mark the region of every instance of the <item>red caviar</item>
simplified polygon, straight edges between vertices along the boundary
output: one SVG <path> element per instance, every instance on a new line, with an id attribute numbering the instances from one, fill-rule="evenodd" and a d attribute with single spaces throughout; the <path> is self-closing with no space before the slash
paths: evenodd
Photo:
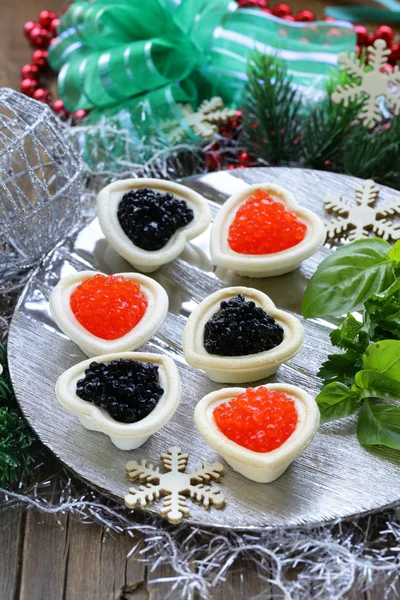
<path id="1" fill-rule="evenodd" d="M 286 210 L 284 204 L 276 201 L 265 191 L 259 189 L 249 199 L 240 206 L 229 229 L 228 242 L 231 249 L 237 253 L 259 255 L 276 253 L 292 247 L 300 243 L 306 235 L 307 226 L 299 220 L 295 214 Z"/>
<path id="2" fill-rule="evenodd" d="M 121 337 L 133 329 L 143 317 L 147 307 L 147 299 L 141 290 L 140 285 L 120 275 L 116 276 L 112 275 L 108 276 L 98 274 L 81 283 L 71 295 L 70 300 L 71 309 L 78 322 L 94 335 L 105 340 L 113 340 Z"/>
<path id="3" fill-rule="evenodd" d="M 235 398 L 216 407 L 212 412 L 216 423 L 221 432 L 232 441 L 250 450 L 257 452 L 269 452 L 279 447 L 294 433 L 298 420 L 298 415 L 294 401 L 283 393 L 268 389 L 264 387 L 250 388 Z"/>

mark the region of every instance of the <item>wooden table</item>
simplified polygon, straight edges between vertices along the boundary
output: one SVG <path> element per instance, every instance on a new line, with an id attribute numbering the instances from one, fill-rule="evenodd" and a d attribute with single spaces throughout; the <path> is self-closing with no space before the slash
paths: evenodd
<path id="1" fill-rule="evenodd" d="M 173 570 L 166 566 L 152 571 L 137 559 L 141 542 L 140 535 L 133 540 L 128 536 L 107 533 L 101 525 L 83 525 L 70 515 L 45 515 L 34 510 L 18 509 L 0 510 L 0 600 L 161 600 L 165 599 L 167 587 L 162 583 L 154 583 L 156 579 L 174 576 Z M 19 71 L 22 65 L 29 61 L 31 50 L 22 33 L 24 21 L 37 19 L 39 11 L 45 8 L 59 12 L 63 3 L 59 0 L 4 0 L 2 17 L 0 21 L 0 85 L 18 89 L 20 81 Z M 216 600 L 245 600 L 258 594 L 260 598 L 270 598 L 272 592 L 269 585 L 259 582 L 247 565 L 238 563 L 229 575 L 225 584 L 215 589 L 213 596 Z M 323 0 L 292 0 L 288 2 L 295 11 L 305 8 L 313 9 L 319 18 L 323 17 L 323 9 L 328 3 Z M 364 0 L 350 1 L 341 0 L 337 4 L 346 5 L 365 4 Z M 127 554 L 132 546 L 138 543 L 139 547 L 131 558 L 127 559 Z M 56 463 L 45 466 L 48 474 L 58 467 Z M 174 593 L 170 599 L 175 600 Z"/>

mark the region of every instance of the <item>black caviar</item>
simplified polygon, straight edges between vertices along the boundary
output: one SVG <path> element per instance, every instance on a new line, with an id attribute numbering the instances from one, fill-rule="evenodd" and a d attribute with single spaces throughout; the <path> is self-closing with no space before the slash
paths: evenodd
<path id="1" fill-rule="evenodd" d="M 253 354 L 271 349 L 277 346 L 282 342 L 284 333 L 283 329 L 272 316 L 268 315 L 261 307 L 257 307 L 254 301 L 246 301 L 243 295 L 239 295 L 227 301 L 222 301 L 220 305 L 220 311 L 214 314 L 212 318 L 206 323 L 204 333 L 204 347 L 208 353 L 225 356 L 237 356 Z"/>
<path id="2" fill-rule="evenodd" d="M 122 359 L 118 359 L 107 363 L 98 363 L 93 361 L 85 372 L 85 377 L 77 382 L 76 394 L 82 399 L 92 403 L 107 410 L 111 416 L 117 421 L 125 423 L 132 423 L 142 420 L 155 408 L 164 391 L 159 384 L 158 366 L 152 363 L 144 363 L 137 361 Z"/>
<path id="3" fill-rule="evenodd" d="M 125 193 L 118 207 L 118 220 L 124 232 L 135 245 L 145 250 L 154 251 L 163 248 L 178 229 L 186 226 L 193 220 L 194 216 L 193 210 L 189 208 L 184 200 L 178 200 L 170 193 L 159 193 L 147 188 L 142 188 Z"/>

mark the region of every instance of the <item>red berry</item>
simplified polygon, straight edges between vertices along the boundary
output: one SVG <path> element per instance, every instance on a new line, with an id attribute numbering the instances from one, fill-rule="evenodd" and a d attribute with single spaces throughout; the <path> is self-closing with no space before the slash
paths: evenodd
<path id="1" fill-rule="evenodd" d="M 249 153 L 244 151 L 245 152 L 241 152 L 238 157 L 239 163 L 240 164 L 244 166 L 247 166 L 252 163 L 253 160 L 250 154 Z"/>
<path id="2" fill-rule="evenodd" d="M 383 73 L 387 73 L 388 74 L 393 73 L 394 70 L 394 66 L 390 64 L 387 64 L 383 66 L 380 71 Z"/>
<path id="3" fill-rule="evenodd" d="M 328 16 L 327 16 L 323 19 L 328 22 L 332 22 L 335 21 L 335 18 Z"/>
<path id="4" fill-rule="evenodd" d="M 366 28 L 362 25 L 354 25 L 354 30 L 357 36 L 357 44 L 360 46 L 366 46 L 368 43 L 368 32 Z"/>
<path id="5" fill-rule="evenodd" d="M 58 99 L 59 100 L 54 101 L 51 107 L 55 114 L 56 114 L 62 119 L 68 117 L 69 113 L 69 112 L 65 110 L 64 104 L 62 100 Z"/>
<path id="6" fill-rule="evenodd" d="M 84 109 L 79 109 L 73 113 L 73 116 L 76 121 L 81 121 L 85 119 L 89 112 Z"/>
<path id="7" fill-rule="evenodd" d="M 369 45 L 373 45 L 373 44 L 375 40 L 375 38 L 373 34 L 371 33 L 369 33 L 368 36 L 367 44 Z"/>
<path id="8" fill-rule="evenodd" d="M 27 79 L 37 79 L 37 78 L 39 74 L 39 69 L 37 65 L 29 64 L 25 64 L 21 69 L 21 78 L 22 80 Z"/>
<path id="9" fill-rule="evenodd" d="M 42 27 L 46 29 L 48 29 L 54 19 L 58 18 L 58 16 L 56 12 L 48 10 L 42 10 L 39 15 L 39 22 Z"/>
<path id="10" fill-rule="evenodd" d="M 375 39 L 382 39 L 386 42 L 388 46 L 390 46 L 393 40 L 394 35 L 393 30 L 390 26 L 386 25 L 381 25 L 381 26 L 377 28 L 374 35 Z"/>
<path id="11" fill-rule="evenodd" d="M 55 100 L 52 106 L 54 112 L 59 112 L 65 110 L 63 101 L 60 99 L 56 99 L 58 100 Z"/>
<path id="12" fill-rule="evenodd" d="M 29 96 L 33 96 L 33 94 L 36 89 L 38 84 L 36 80 L 28 78 L 26 79 L 25 79 L 21 82 L 20 87 L 21 92 Z"/>
<path id="13" fill-rule="evenodd" d="M 283 17 L 283 20 L 287 21 L 292 22 L 296 21 L 295 17 L 292 15 L 287 15 Z"/>
<path id="14" fill-rule="evenodd" d="M 292 12 L 290 6 L 286 4 L 282 3 L 281 3 L 277 5 L 272 9 L 272 14 L 280 18 L 282 18 L 286 16 L 291 15 Z"/>
<path id="15" fill-rule="evenodd" d="M 396 43 L 391 45 L 391 52 L 390 59 L 395 62 L 398 62 L 396 61 L 400 60 L 400 44 Z"/>
<path id="16" fill-rule="evenodd" d="M 24 25 L 23 29 L 24 31 L 25 36 L 29 39 L 30 37 L 31 30 L 38 26 L 38 24 L 32 21 L 27 21 Z"/>
<path id="17" fill-rule="evenodd" d="M 295 20 L 299 22 L 311 22 L 316 20 L 315 18 L 315 14 L 310 10 L 306 9 L 301 11 L 296 15 Z"/>
<path id="18" fill-rule="evenodd" d="M 44 88 L 37 88 L 33 94 L 33 98 L 44 103 L 49 104 L 52 102 L 52 96 L 49 90 Z"/>
<path id="19" fill-rule="evenodd" d="M 272 14 L 272 11 L 268 8 L 263 8 L 262 11 L 263 12 L 267 14 Z"/>
<path id="20" fill-rule="evenodd" d="M 208 170 L 213 171 L 218 170 L 221 166 L 222 158 L 220 153 L 218 152 L 214 152 L 207 154 L 205 158 L 205 166 L 206 166 Z"/>
<path id="21" fill-rule="evenodd" d="M 38 49 L 33 52 L 32 57 L 32 63 L 35 65 L 40 69 L 46 68 L 47 64 L 48 54 L 47 50 Z"/>
<path id="22" fill-rule="evenodd" d="M 49 28 L 49 32 L 54 35 L 56 36 L 57 34 L 57 30 L 59 26 L 60 22 L 60 20 L 59 18 L 55 18 L 51 23 Z"/>
<path id="23" fill-rule="evenodd" d="M 236 118 L 237 120 L 241 120 L 243 116 L 242 110 L 238 109 L 236 111 Z"/>
<path id="24" fill-rule="evenodd" d="M 48 31 L 40 27 L 36 27 L 32 29 L 29 37 L 30 41 L 35 47 L 40 48 L 47 48 L 50 42 L 50 38 L 48 34 Z"/>

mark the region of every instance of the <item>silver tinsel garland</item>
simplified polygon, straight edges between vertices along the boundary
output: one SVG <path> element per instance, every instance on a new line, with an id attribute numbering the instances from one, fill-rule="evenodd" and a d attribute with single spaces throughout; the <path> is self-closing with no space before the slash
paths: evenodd
<path id="1" fill-rule="evenodd" d="M 249 580 L 259 579 L 261 592 L 251 598 L 246 595 L 246 600 L 266 597 L 265 588 L 271 589 L 270 597 L 304 600 L 309 598 L 334 599 L 357 597 L 365 591 L 378 590 L 383 599 L 395 597 L 400 571 L 400 518 L 395 510 L 317 528 L 302 528 L 244 533 L 197 528 L 189 525 L 171 526 L 161 519 L 138 512 L 130 514 L 125 508 L 89 489 L 82 495 L 76 490 L 74 478 L 63 467 L 56 475 L 58 492 L 55 500 L 49 503 L 47 493 L 50 481 L 38 481 L 29 488 L 23 475 L 16 491 L 0 489 L 0 511 L 23 505 L 55 516 L 70 513 L 83 522 L 101 523 L 111 533 L 126 533 L 132 537 L 132 547 L 130 552 L 145 562 L 152 571 L 162 564 L 171 566 L 175 575 L 167 580 L 162 580 L 165 598 L 189 600 L 196 591 L 198 598 L 211 600 L 216 588 L 221 585 L 229 586 L 229 576 L 236 571 L 240 560 L 243 590 Z M 202 148 L 182 144 L 172 148 L 158 148 L 153 158 L 143 164 L 140 147 L 133 156 L 129 146 L 125 155 L 120 157 L 110 171 L 107 155 L 103 155 L 103 165 L 86 165 L 86 186 L 82 195 L 83 217 L 90 218 L 93 214 L 96 191 L 113 178 L 131 176 L 152 176 L 176 178 L 185 174 L 203 172 Z M 0 281 L 0 334 L 5 334 L 15 300 L 30 273 L 24 272 L 12 280 Z M 120 131 L 107 131 L 108 151 L 112 155 L 116 143 L 121 148 Z M 83 128 L 68 130 L 72 139 L 77 139 Z M 134 540 L 137 533 L 145 539 L 140 550 Z M 150 586 L 162 581 L 153 579 Z"/>

